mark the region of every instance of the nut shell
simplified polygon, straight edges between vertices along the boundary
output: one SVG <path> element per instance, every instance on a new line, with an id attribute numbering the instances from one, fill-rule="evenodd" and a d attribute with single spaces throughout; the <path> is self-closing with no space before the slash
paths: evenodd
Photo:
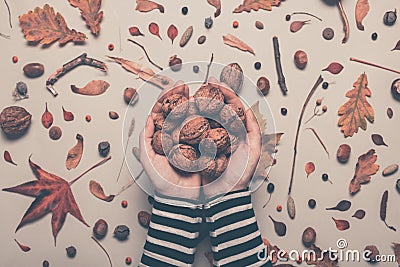
<path id="1" fill-rule="evenodd" d="M 203 84 L 196 92 L 194 95 L 195 102 L 199 112 L 205 115 L 211 116 L 216 114 L 223 108 L 224 104 L 224 96 L 219 88 L 213 87 L 207 84 Z"/>
<path id="2" fill-rule="evenodd" d="M 26 132 L 29 127 L 31 123 L 31 115 L 25 108 L 17 106 L 10 106 L 2 110 L 0 114 L 0 126 L 3 131 L 8 138 L 17 138 L 21 136 Z"/>
<path id="3" fill-rule="evenodd" d="M 198 143 L 205 138 L 210 127 L 209 123 L 207 119 L 203 117 L 198 116 L 194 118 L 188 118 L 188 119 L 184 121 L 184 124 L 180 132 L 180 133 L 179 139 L 181 143 L 192 145 L 200 144 Z"/>
<path id="4" fill-rule="evenodd" d="M 229 135 L 227 131 L 225 129 L 221 128 L 216 128 L 214 129 L 210 129 L 206 135 L 206 139 L 210 141 L 213 141 L 216 147 L 218 155 L 224 152 L 229 145 Z M 208 142 L 204 142 L 205 149 L 206 153 L 207 151 L 211 151 L 214 149 L 210 146 L 212 146 L 212 143 Z"/>
<path id="5" fill-rule="evenodd" d="M 164 117 L 170 116 L 169 118 L 173 120 L 176 120 L 181 118 L 185 116 L 187 112 L 188 108 L 188 99 L 184 96 L 180 94 L 172 94 L 164 99 L 162 106 L 162 109 Z"/>
<path id="6" fill-rule="evenodd" d="M 170 135 L 167 134 L 160 130 L 154 133 L 151 144 L 154 150 L 157 154 L 164 155 L 168 154 L 171 149 L 173 145 L 173 141 Z"/>
<path id="7" fill-rule="evenodd" d="M 180 171 L 186 172 L 193 171 L 197 166 L 196 159 L 197 161 L 198 157 L 196 150 L 191 146 L 183 144 L 178 144 L 173 147 L 169 153 L 168 158 L 173 167 Z"/>
<path id="8" fill-rule="evenodd" d="M 239 92 L 242 86 L 244 77 L 242 69 L 238 63 L 231 63 L 226 66 L 225 66 L 221 72 L 220 77 L 220 81 L 228 85 L 231 89 L 237 93 Z"/>

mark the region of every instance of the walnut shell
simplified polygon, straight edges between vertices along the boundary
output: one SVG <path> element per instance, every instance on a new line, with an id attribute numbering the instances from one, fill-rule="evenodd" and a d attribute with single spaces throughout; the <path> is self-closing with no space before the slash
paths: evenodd
<path id="1" fill-rule="evenodd" d="M 224 126 L 228 128 L 232 133 L 239 133 L 245 129 L 246 115 L 244 109 L 233 104 L 229 104 L 224 106 L 220 113 L 220 123 Z"/>
<path id="2" fill-rule="evenodd" d="M 213 150 L 212 146 L 215 144 L 217 151 L 218 155 L 219 154 L 223 153 L 229 145 L 229 135 L 227 131 L 225 129 L 221 128 L 216 128 L 214 129 L 210 129 L 207 133 L 206 138 L 208 141 L 212 141 L 214 144 L 210 142 L 204 142 L 204 144 L 205 152 Z"/>
<path id="3" fill-rule="evenodd" d="M 31 123 L 31 119 L 32 115 L 28 111 L 22 107 L 16 106 L 10 106 L 2 110 L 0 117 L 0 125 L 3 131 L 7 137 L 12 138 L 17 138 L 21 136 L 26 132 L 29 127 Z"/>
<path id="4" fill-rule="evenodd" d="M 171 149 L 173 145 L 173 141 L 170 135 L 167 134 L 162 132 L 163 131 L 156 131 L 153 135 L 152 141 L 151 143 L 154 150 L 157 154 L 164 155 L 168 154 Z"/>
<path id="5" fill-rule="evenodd" d="M 183 144 L 178 144 L 173 147 L 169 153 L 168 158 L 172 166 L 179 171 L 188 172 L 194 171 L 197 167 L 197 163 L 198 155 L 195 149 L 191 146 Z"/>
<path id="6" fill-rule="evenodd" d="M 225 66 L 221 72 L 220 77 L 220 81 L 228 85 L 234 92 L 238 93 L 240 90 L 242 86 L 244 77 L 242 69 L 238 63 L 231 63 L 226 66 Z"/>
<path id="7" fill-rule="evenodd" d="M 189 118 L 184 121 L 184 124 L 180 132 L 180 135 L 179 139 L 181 143 L 185 143 L 190 145 L 194 145 L 199 144 L 201 140 L 203 140 L 206 136 L 210 127 L 210 126 L 207 119 L 203 117 L 197 116 Z"/>
<path id="8" fill-rule="evenodd" d="M 201 176 L 209 181 L 211 181 L 217 179 L 226 169 L 228 165 L 229 160 L 227 158 L 224 154 L 220 154 L 217 158 L 213 160 L 209 158 L 205 157 L 201 158 L 199 162 L 200 167 L 204 167 L 204 168 L 201 172 Z"/>
<path id="9" fill-rule="evenodd" d="M 224 96 L 219 88 L 213 87 L 207 84 L 203 84 L 196 92 L 194 95 L 195 102 L 199 112 L 205 115 L 211 116 L 216 114 L 221 110 L 224 105 Z"/>
<path id="10" fill-rule="evenodd" d="M 185 116 L 187 112 L 188 108 L 188 99 L 184 96 L 180 94 L 173 94 L 164 99 L 162 106 L 162 110 L 165 118 L 170 115 L 170 119 L 175 120 L 179 119 Z"/>

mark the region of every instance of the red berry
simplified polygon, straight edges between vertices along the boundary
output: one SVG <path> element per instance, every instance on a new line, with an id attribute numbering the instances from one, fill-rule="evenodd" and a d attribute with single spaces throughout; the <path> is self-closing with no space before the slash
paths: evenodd
<path id="1" fill-rule="evenodd" d="M 109 51 L 113 51 L 114 49 L 114 44 L 110 43 L 109 45 L 108 43 L 108 49 Z"/>
<path id="2" fill-rule="evenodd" d="M 12 58 L 12 62 L 15 63 L 17 63 L 19 59 L 18 58 L 17 56 L 13 56 Z"/>
<path id="3" fill-rule="evenodd" d="M 126 265 L 130 265 L 132 262 L 132 258 L 130 257 L 126 257 L 125 261 Z"/>
<path id="4" fill-rule="evenodd" d="M 234 21 L 233 24 L 233 25 L 234 28 L 238 28 L 239 24 L 239 22 L 238 21 Z"/>
<path id="5" fill-rule="evenodd" d="M 91 117 L 90 115 L 86 115 L 85 118 L 86 121 L 89 122 L 90 122 L 92 118 Z"/>
<path id="6" fill-rule="evenodd" d="M 121 201 L 121 206 L 124 208 L 126 208 L 128 204 L 129 203 L 125 200 Z"/>
<path id="7" fill-rule="evenodd" d="M 276 210 L 279 212 L 283 211 L 282 210 L 282 206 L 281 205 L 277 205 Z"/>

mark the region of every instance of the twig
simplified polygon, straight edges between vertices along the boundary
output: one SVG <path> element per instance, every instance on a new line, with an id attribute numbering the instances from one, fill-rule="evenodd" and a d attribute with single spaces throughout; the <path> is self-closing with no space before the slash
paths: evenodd
<path id="1" fill-rule="evenodd" d="M 321 145 L 325 151 L 328 157 L 329 160 L 330 156 L 330 155 L 327 149 L 327 148 L 322 140 L 314 128 L 307 128 L 305 129 L 311 130 Z"/>
<path id="2" fill-rule="evenodd" d="M 135 125 L 135 117 L 133 117 L 131 121 L 131 123 L 128 132 L 128 137 L 126 143 L 124 152 L 124 156 L 121 164 L 117 178 L 117 183 L 119 180 L 119 178 L 123 167 L 125 162 L 126 156 L 126 152 L 128 147 L 129 141 L 133 133 L 133 132 Z"/>
<path id="3" fill-rule="evenodd" d="M 4 2 L 6 6 L 8 11 L 8 15 L 10 28 L 12 28 L 11 13 L 9 5 L 7 1 L 8 0 L 4 0 Z"/>
<path id="4" fill-rule="evenodd" d="M 71 181 L 70 180 L 69 185 L 71 185 L 81 178 L 83 176 L 92 170 L 102 165 L 107 162 L 107 161 L 111 159 L 111 156 L 108 156 L 108 157 L 99 162 L 91 167 L 80 175 Z"/>
<path id="5" fill-rule="evenodd" d="M 320 75 L 312 88 L 309 93 L 303 105 L 298 122 L 294 146 L 294 150 L 292 166 L 291 171 L 290 182 L 289 186 L 288 195 L 292 194 L 291 193 L 294 175 L 295 166 L 297 153 L 297 146 L 299 135 L 300 128 L 305 111 L 306 108 L 312 96 L 315 92 L 318 87 L 323 81 L 323 79 L 321 75 Z"/>
<path id="6" fill-rule="evenodd" d="M 389 68 L 379 65 L 365 61 L 351 57 L 350 60 L 351 61 L 357 62 L 363 64 L 371 66 L 382 69 L 392 72 L 399 74 L 400 74 L 400 71 L 399 71 Z"/>
<path id="7" fill-rule="evenodd" d="M 307 12 L 293 12 L 292 15 L 298 14 L 299 15 L 308 15 L 313 17 L 321 21 L 322 21 L 322 19 L 318 17 L 317 16 Z"/>
<path id="8" fill-rule="evenodd" d="M 91 238 L 92 238 L 99 247 L 103 250 L 107 257 L 109 261 L 111 267 L 113 266 L 112 263 L 110 256 L 106 249 L 92 236 Z"/>
<path id="9" fill-rule="evenodd" d="M 213 60 L 213 52 L 211 55 L 210 61 L 207 66 L 207 71 L 205 77 L 204 84 L 206 84 L 208 79 L 210 67 L 211 67 Z"/>
<path id="10" fill-rule="evenodd" d="M 349 37 L 349 24 L 346 13 L 345 12 L 342 4 L 342 0 L 338 0 L 338 6 L 342 17 L 343 23 L 343 30 L 345 33 L 345 35 L 342 41 L 343 44 L 346 43 Z"/>
<path id="11" fill-rule="evenodd" d="M 286 95 L 288 90 L 287 88 L 285 78 L 282 69 L 280 56 L 279 45 L 278 37 L 274 36 L 273 39 L 274 55 L 275 59 L 276 69 L 278 77 L 278 83 L 280 87 L 283 94 L 284 95 Z"/>
<path id="12" fill-rule="evenodd" d="M 0 36 L 6 39 L 10 39 L 11 37 L 8 35 L 6 35 L 2 33 L 0 33 Z"/>
<path id="13" fill-rule="evenodd" d="M 157 68 L 162 71 L 164 69 L 158 65 L 151 60 L 144 46 L 135 41 L 131 39 L 128 39 L 128 41 L 129 41 L 140 47 L 144 52 L 149 62 Z"/>

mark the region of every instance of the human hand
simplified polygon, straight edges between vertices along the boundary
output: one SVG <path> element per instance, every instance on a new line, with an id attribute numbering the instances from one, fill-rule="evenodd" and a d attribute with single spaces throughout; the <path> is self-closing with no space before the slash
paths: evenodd
<path id="1" fill-rule="evenodd" d="M 166 196 L 188 199 L 198 200 L 200 192 L 201 181 L 199 173 L 184 173 L 176 171 L 170 164 L 167 157 L 157 154 L 154 150 L 151 144 L 152 139 L 155 129 L 152 115 L 161 112 L 162 103 L 165 98 L 175 93 L 182 94 L 188 98 L 189 94 L 189 88 L 179 80 L 174 86 L 174 88 L 166 91 L 163 91 L 157 101 L 152 110 L 152 114 L 148 116 L 145 127 L 140 135 L 140 160 L 144 169 L 157 192 Z"/>

